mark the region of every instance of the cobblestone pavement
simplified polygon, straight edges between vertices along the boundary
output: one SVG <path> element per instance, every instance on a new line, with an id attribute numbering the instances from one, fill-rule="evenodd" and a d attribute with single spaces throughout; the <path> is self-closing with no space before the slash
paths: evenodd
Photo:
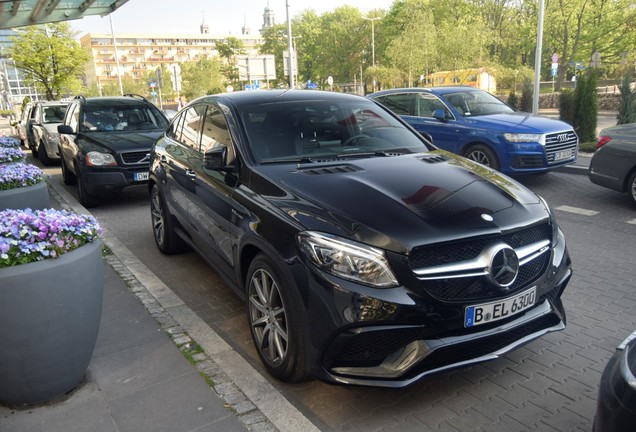
<path id="1" fill-rule="evenodd" d="M 317 381 L 296 385 L 287 385 L 271 380 L 273 385 L 313 422 L 322 431 L 472 431 L 495 432 L 533 431 L 590 431 L 596 405 L 596 396 L 601 373 L 616 345 L 636 327 L 636 270 L 633 264 L 636 241 L 636 209 L 628 197 L 591 184 L 585 175 L 555 172 L 546 175 L 521 178 L 521 182 L 545 197 L 554 208 L 567 239 L 574 266 L 574 275 L 563 296 L 569 322 L 565 331 L 548 335 L 521 348 L 498 360 L 433 376 L 404 389 L 397 390 L 333 386 Z M 124 244 L 230 345 L 266 376 L 253 349 L 246 321 L 246 310 L 243 304 L 210 268 L 194 253 L 165 257 L 156 250 L 151 234 L 148 196 L 144 188 L 133 188 L 91 210 L 104 226 Z M 49 173 L 59 179 L 59 168 L 51 168 Z"/>

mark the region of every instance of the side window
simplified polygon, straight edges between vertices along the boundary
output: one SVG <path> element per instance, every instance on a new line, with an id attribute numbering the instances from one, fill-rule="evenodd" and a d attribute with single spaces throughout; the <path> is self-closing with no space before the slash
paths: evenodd
<path id="1" fill-rule="evenodd" d="M 165 132 L 166 136 L 177 141 L 180 141 L 181 135 L 181 130 L 180 128 L 184 115 L 182 114 L 176 117 L 170 124 Z"/>
<path id="2" fill-rule="evenodd" d="M 414 93 L 402 93 L 400 94 L 394 94 L 386 96 L 382 103 L 388 108 L 398 115 L 409 115 L 411 116 L 416 115 L 415 104 L 415 97 L 418 96 Z"/>
<path id="3" fill-rule="evenodd" d="M 201 125 L 205 111 L 205 105 L 200 104 L 189 107 L 183 114 L 183 119 L 180 126 L 181 130 L 181 135 L 179 141 L 188 146 L 198 150 L 200 149 L 200 135 Z"/>
<path id="4" fill-rule="evenodd" d="M 435 95 L 426 93 L 418 94 L 417 103 L 417 115 L 421 117 L 432 117 L 434 111 L 440 109 L 448 111 L 444 103 Z"/>
<path id="5" fill-rule="evenodd" d="M 214 106 L 208 106 L 205 116 L 201 140 L 201 151 L 204 152 L 217 147 L 227 147 L 228 151 L 228 164 L 234 161 L 234 153 L 226 119 L 218 107 Z"/>

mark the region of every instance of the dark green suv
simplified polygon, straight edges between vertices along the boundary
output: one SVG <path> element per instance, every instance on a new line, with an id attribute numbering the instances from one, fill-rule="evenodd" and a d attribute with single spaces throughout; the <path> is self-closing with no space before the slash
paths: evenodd
<path id="1" fill-rule="evenodd" d="M 125 95 L 120 97 L 104 97 L 86 98 L 82 96 L 76 97 L 69 105 L 62 125 L 58 126 L 60 137 L 60 153 L 63 178 L 66 184 L 77 183 L 80 201 L 86 208 L 98 205 L 98 197 L 106 193 L 117 192 L 130 185 L 147 183 L 148 177 L 150 147 L 168 125 L 168 120 L 160 110 L 143 97 L 136 95 Z"/>

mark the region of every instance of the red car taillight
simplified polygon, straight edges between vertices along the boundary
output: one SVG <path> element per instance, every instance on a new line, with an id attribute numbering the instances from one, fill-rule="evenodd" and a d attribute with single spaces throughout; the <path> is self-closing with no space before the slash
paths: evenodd
<path id="1" fill-rule="evenodd" d="M 602 135 L 597 138 L 596 149 L 598 149 L 600 148 L 611 140 L 611 138 L 607 136 L 602 136 Z"/>

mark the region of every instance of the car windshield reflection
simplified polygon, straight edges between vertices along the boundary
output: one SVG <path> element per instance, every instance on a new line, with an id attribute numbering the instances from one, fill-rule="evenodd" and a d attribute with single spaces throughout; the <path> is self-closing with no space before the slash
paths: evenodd
<path id="1" fill-rule="evenodd" d="M 448 93 L 443 96 L 462 116 L 467 117 L 488 115 L 501 114 L 509 114 L 514 112 L 514 110 L 489 93 L 481 91 L 460 91 L 462 92 Z"/>
<path id="2" fill-rule="evenodd" d="M 307 101 L 272 104 L 267 106 L 245 107 L 242 116 L 252 154 L 258 163 L 310 163 L 320 160 L 344 158 L 364 158 L 397 154 L 422 152 L 429 150 L 421 139 L 408 130 L 397 120 L 373 104 L 330 103 Z"/>

